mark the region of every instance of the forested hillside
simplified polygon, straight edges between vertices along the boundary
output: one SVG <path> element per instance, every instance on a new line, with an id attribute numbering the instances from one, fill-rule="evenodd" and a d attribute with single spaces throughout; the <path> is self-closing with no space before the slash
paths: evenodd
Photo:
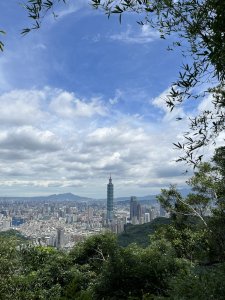
<path id="1" fill-rule="evenodd" d="M 118 242 L 120 246 L 122 246 L 126 247 L 131 244 L 135 243 L 140 246 L 145 247 L 149 246 L 150 237 L 158 228 L 164 225 L 167 225 L 171 223 L 170 219 L 164 218 L 165 217 L 161 217 L 154 219 L 152 222 L 138 225 L 127 224 L 126 228 L 125 226 L 125 231 L 118 236 Z"/>

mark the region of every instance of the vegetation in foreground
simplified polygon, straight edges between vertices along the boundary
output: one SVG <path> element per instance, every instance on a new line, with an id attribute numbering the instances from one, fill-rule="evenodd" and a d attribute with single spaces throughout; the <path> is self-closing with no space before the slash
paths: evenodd
<path id="1" fill-rule="evenodd" d="M 103 299 L 214 299 L 224 299 L 225 289 L 224 283 L 225 279 L 225 188 L 224 184 L 225 174 L 225 146 L 216 150 L 212 164 L 205 163 L 200 166 L 188 183 L 192 188 L 193 192 L 183 199 L 176 188 L 172 187 L 168 190 L 163 190 L 158 199 L 171 214 L 171 218 L 164 225 L 161 218 L 148 225 L 152 232 L 148 244 L 145 248 L 135 243 L 130 244 L 126 247 L 121 247 L 121 238 L 111 233 L 107 233 L 91 237 L 84 242 L 78 244 L 68 253 L 62 252 L 49 247 L 33 247 L 26 243 L 13 233 L 0 236 L 0 300 L 21 300 L 28 299 L 32 300 Z M 138 230 L 142 227 L 132 227 L 131 231 Z M 18 243 L 22 243 L 23 247 L 18 247 Z M 158 224 L 155 228 L 154 224 Z"/>
<path id="2" fill-rule="evenodd" d="M 170 218 L 158 217 L 151 222 L 138 225 L 127 224 L 125 227 L 125 231 L 118 235 L 117 239 L 120 246 L 125 247 L 133 243 L 135 243 L 139 246 L 143 247 L 144 248 L 148 246 L 149 246 L 149 236 L 154 234 L 157 229 L 164 225 L 167 225 L 171 223 L 171 222 Z"/>

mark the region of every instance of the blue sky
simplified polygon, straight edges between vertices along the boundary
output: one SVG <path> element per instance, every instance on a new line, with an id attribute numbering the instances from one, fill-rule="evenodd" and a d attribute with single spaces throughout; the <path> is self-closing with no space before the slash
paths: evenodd
<path id="1" fill-rule="evenodd" d="M 20 35 L 21 29 L 31 25 L 24 10 L 16 1 L 0 2 L 1 26 L 7 33 L 2 39 L 5 44 L 5 49 L 0 58 L 0 196 L 25 196 L 69 192 L 95 198 L 105 197 L 108 178 L 111 172 L 115 188 L 115 196 L 145 195 L 158 193 L 160 189 L 174 183 L 184 186 L 187 176 L 182 173 L 187 168 L 174 162 L 179 154 L 173 148 L 172 143 L 182 138 L 182 133 L 186 128 L 187 111 L 179 106 L 171 115 L 164 103 L 165 96 L 171 83 L 175 80 L 182 62 L 182 57 L 178 51 L 165 51 L 171 40 L 161 40 L 158 33 L 146 25 L 142 27 L 136 23 L 138 19 L 136 15 L 126 15 L 120 24 L 116 16 L 109 19 L 103 14 L 91 8 L 85 0 L 73 1 L 58 8 L 59 17 L 55 20 L 50 16 L 45 19 L 40 30 L 32 32 L 24 37 Z M 205 107 L 210 102 L 206 99 L 192 110 L 199 111 L 201 105 Z M 183 123 L 176 123 L 177 116 L 185 117 Z"/>

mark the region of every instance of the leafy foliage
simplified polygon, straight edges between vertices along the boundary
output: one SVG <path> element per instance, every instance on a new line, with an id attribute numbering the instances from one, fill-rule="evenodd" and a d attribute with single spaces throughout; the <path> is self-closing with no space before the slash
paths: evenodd
<path id="1" fill-rule="evenodd" d="M 4 44 L 1 40 L 0 42 L 0 51 L 3 51 L 4 47 Z M 3 35 L 5 35 L 5 31 L 1 30 L 0 29 L 0 34 Z"/>
<path id="2" fill-rule="evenodd" d="M 7 300 L 11 298 L 7 295 L 13 290 L 13 277 L 19 266 L 18 257 L 18 253 L 16 249 L 17 242 L 15 239 L 6 237 L 0 237 L 0 267 L 1 265 L 0 272 L 0 299 L 3 300 Z"/>
<path id="3" fill-rule="evenodd" d="M 120 21 L 123 13 L 130 12 L 134 12 L 143 18 L 138 23 L 142 25 L 147 24 L 159 31 L 162 39 L 164 39 L 172 34 L 176 39 L 173 45 L 168 47 L 168 50 L 173 50 L 175 46 L 180 48 L 185 59 L 177 80 L 171 86 L 171 90 L 167 97 L 166 102 L 171 111 L 175 108 L 174 107 L 189 100 L 202 99 L 207 96 L 213 104 L 214 108 L 209 110 L 205 110 L 198 115 L 190 118 L 189 129 L 184 135 L 184 140 L 175 144 L 177 148 L 183 151 L 183 155 L 178 160 L 192 163 L 195 165 L 201 161 L 203 155 L 198 155 L 198 149 L 204 146 L 214 142 L 214 138 L 225 129 L 225 21 L 224 16 L 225 6 L 225 2 L 217 0 L 204 0 L 200 1 L 196 0 L 180 0 L 176 1 L 170 0 L 152 0 L 154 1 L 138 0 L 92 0 L 93 6 L 104 10 L 108 16 L 115 14 L 119 15 Z M 179 116 L 178 120 L 183 120 Z"/>
<path id="4" fill-rule="evenodd" d="M 188 274 L 180 274 L 172 280 L 171 285 L 171 289 L 172 289 L 171 293 L 172 295 L 171 299 L 177 300 L 182 299 L 186 300 L 187 299 L 197 299 L 201 300 L 208 299 L 216 299 L 220 300 L 224 299 L 225 285 L 224 287 L 225 273 L 225 263 L 211 267 L 208 271 L 206 268 L 192 268 Z"/>
<path id="5" fill-rule="evenodd" d="M 24 2 L 23 5 L 27 12 L 30 19 L 32 19 L 33 23 L 31 27 L 24 28 L 22 31 L 22 34 L 26 34 L 35 29 L 39 29 L 45 16 L 50 12 L 52 13 L 54 17 L 58 17 L 57 16 L 54 12 L 53 7 L 55 7 L 57 3 L 66 3 L 66 0 L 31 0 Z"/>
<path id="6" fill-rule="evenodd" d="M 167 295 L 168 282 L 167 278 L 174 275 L 180 269 L 185 267 L 186 263 L 181 260 L 176 260 L 174 256 L 174 252 L 169 242 L 161 240 L 158 244 L 153 243 L 151 247 L 143 249 L 135 245 L 132 245 L 126 248 L 120 248 L 111 256 L 104 269 L 95 287 L 95 299 L 128 299 L 128 297 L 138 297 L 135 299 L 141 299 L 145 293 L 149 293 L 152 295 Z"/>

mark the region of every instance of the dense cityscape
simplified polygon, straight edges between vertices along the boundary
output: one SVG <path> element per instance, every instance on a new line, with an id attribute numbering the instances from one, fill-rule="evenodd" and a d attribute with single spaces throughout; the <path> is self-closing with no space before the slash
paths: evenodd
<path id="1" fill-rule="evenodd" d="M 128 224 L 142 224 L 147 223 L 159 216 L 165 216 L 164 212 L 155 201 L 146 200 L 138 201 L 137 197 L 131 195 L 130 200 L 119 201 L 115 202 L 113 197 L 114 193 L 114 187 L 111 176 L 107 185 L 107 200 L 102 200 L 76 201 L 72 201 L 66 193 L 63 200 L 59 200 L 56 202 L 53 200 L 49 201 L 25 200 L 2 199 L 0 203 L 0 231 L 6 231 L 10 229 L 14 229 L 18 231 L 23 235 L 31 240 L 34 245 L 52 246 L 61 249 L 71 249 L 77 242 L 82 240 L 91 235 L 104 232 L 108 230 L 118 234 L 124 231 L 124 227 Z"/>

